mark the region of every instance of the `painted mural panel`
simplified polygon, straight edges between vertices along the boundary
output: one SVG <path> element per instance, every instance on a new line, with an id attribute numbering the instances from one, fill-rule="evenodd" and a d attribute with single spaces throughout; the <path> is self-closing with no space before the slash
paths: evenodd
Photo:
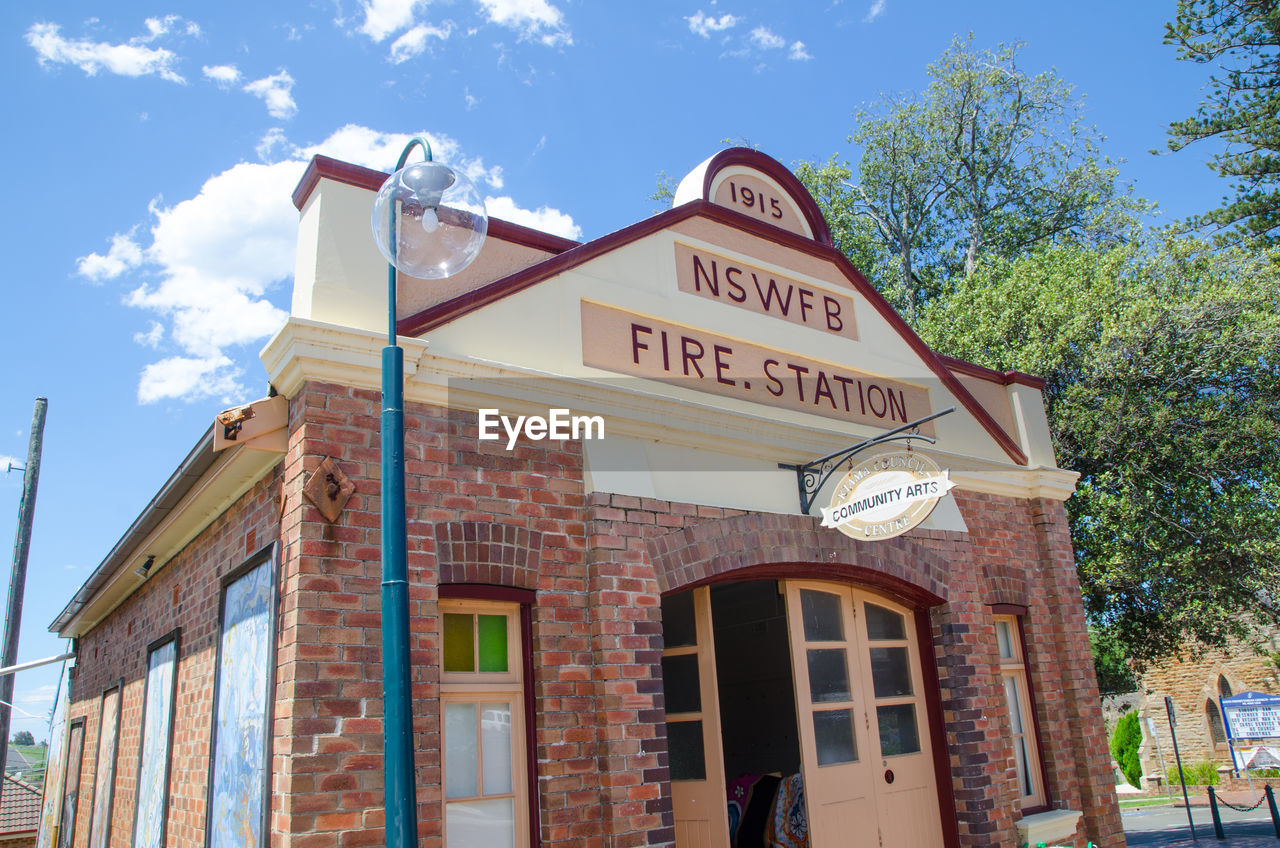
<path id="1" fill-rule="evenodd" d="M 92 848 L 106 848 L 109 842 L 111 828 L 116 765 L 118 749 L 119 717 L 121 686 L 117 685 L 103 693 L 101 709 L 92 813 L 88 846 Z"/>
<path id="2" fill-rule="evenodd" d="M 268 782 L 269 702 L 274 666 L 274 560 L 266 555 L 234 579 L 224 589 L 214 723 L 214 747 L 211 765 L 207 843 L 210 848 L 241 848 L 266 844 L 265 825 Z"/>
<path id="3" fill-rule="evenodd" d="M 59 820 L 59 810 L 63 801 L 62 793 L 66 762 L 66 745 L 68 734 L 68 723 L 69 703 L 67 683 L 67 665 L 64 661 L 60 676 L 50 730 L 50 739 L 39 828 L 36 848 L 50 848 L 54 843 L 54 830 Z"/>
<path id="4" fill-rule="evenodd" d="M 178 649 L 176 636 L 154 647 L 149 653 L 145 692 L 137 802 L 133 848 L 160 848 L 164 847 L 169 790 L 169 773 Z"/>
<path id="5" fill-rule="evenodd" d="M 84 720 L 80 719 L 71 725 L 68 735 L 68 741 L 64 788 L 62 798 L 62 807 L 57 842 L 58 848 L 70 848 L 73 842 L 80 784 L 84 735 Z"/>

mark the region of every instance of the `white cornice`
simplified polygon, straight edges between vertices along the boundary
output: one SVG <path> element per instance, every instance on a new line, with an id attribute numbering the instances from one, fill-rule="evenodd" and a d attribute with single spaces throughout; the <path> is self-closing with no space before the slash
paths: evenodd
<path id="1" fill-rule="evenodd" d="M 609 434 L 771 462 L 802 463 L 838 450 L 878 432 L 869 428 L 837 429 L 830 420 L 813 416 L 807 425 L 750 412 L 750 405 L 638 378 L 589 380 L 533 371 L 502 363 L 429 354 L 427 340 L 402 338 L 398 342 L 405 350 L 405 399 L 410 401 L 472 411 L 485 407 L 499 407 L 507 414 L 543 414 L 552 406 L 570 408 L 577 414 L 604 415 Z M 374 389 L 380 387 L 382 335 L 292 317 L 261 353 L 273 387 L 292 398 L 308 380 Z M 1079 474 L 1049 466 L 1025 467 L 953 453 L 930 446 L 918 446 L 951 472 L 952 479 L 963 489 L 1011 497 L 1065 500 L 1073 491 Z"/>

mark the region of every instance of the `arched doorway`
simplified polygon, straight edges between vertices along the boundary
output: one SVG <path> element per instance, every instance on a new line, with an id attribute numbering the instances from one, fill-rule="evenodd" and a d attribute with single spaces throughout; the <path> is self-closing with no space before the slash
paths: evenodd
<path id="1" fill-rule="evenodd" d="M 674 593 L 663 598 L 663 671 L 677 848 L 727 848 L 732 835 L 734 845 L 775 844 L 826 848 L 851 842 L 929 848 L 943 844 L 932 741 L 925 700 L 925 683 L 912 609 L 844 582 L 770 579 L 717 584 Z"/>

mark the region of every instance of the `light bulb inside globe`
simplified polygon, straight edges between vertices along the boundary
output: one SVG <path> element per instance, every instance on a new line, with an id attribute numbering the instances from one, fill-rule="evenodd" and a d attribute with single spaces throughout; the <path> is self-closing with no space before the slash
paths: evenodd
<path id="1" fill-rule="evenodd" d="M 488 221 L 482 197 L 465 174 L 432 160 L 405 166 L 391 175 L 382 186 L 374 202 L 371 221 L 379 251 L 399 272 L 421 279 L 438 279 L 453 275 L 467 267 L 478 256 L 486 234 Z"/>

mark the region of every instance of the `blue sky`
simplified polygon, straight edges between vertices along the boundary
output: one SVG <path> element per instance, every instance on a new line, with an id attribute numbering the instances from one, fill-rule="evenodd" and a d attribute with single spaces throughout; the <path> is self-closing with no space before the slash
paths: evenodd
<path id="1" fill-rule="evenodd" d="M 677 179 L 731 139 L 746 141 L 785 163 L 855 155 L 846 142 L 856 109 L 886 93 L 923 88 L 926 68 L 956 37 L 972 33 L 978 46 L 1025 41 L 1019 64 L 1030 73 L 1054 68 L 1086 98 L 1087 117 L 1108 138 L 1104 148 L 1139 192 L 1174 219 L 1215 205 L 1227 188 L 1204 167 L 1208 149 L 1157 157 L 1168 122 L 1191 114 L 1202 94 L 1203 70 L 1180 62 L 1160 38 L 1174 2 L 1081 0 L 1071 5 L 977 0 L 845 0 L 838 2 L 507 0 L 316 0 L 310 3 L 46 2 L 15 0 L 0 7 L 0 86 L 7 129 L 0 137 L 9 186 L 3 197 L 5 276 L 0 292 L 0 556 L 10 562 L 22 473 L 2 474 L 8 458 L 24 460 L 34 399 L 50 400 L 19 659 L 26 661 L 64 650 L 46 628 L 223 407 L 264 396 L 267 383 L 257 354 L 288 310 L 297 216 L 289 196 L 308 158 L 318 152 L 389 171 L 410 133 L 428 133 L 439 160 L 463 165 L 488 199 L 490 214 L 576 238 L 595 238 L 651 214 L 658 171 Z M 56 672 L 20 674 L 16 704 L 29 714 L 48 714 Z M 44 723 L 15 711 L 13 728 L 44 736 Z"/>

